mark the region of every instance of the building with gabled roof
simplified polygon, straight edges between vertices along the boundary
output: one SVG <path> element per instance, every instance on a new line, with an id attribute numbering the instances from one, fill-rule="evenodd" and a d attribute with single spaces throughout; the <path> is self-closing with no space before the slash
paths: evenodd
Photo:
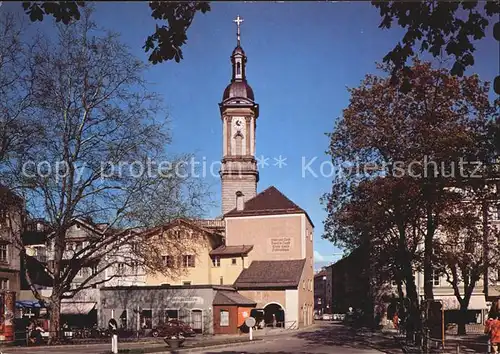
<path id="1" fill-rule="evenodd" d="M 259 193 L 254 197 L 245 202 L 241 208 L 236 207 L 224 215 L 225 219 L 233 217 L 250 216 L 275 215 L 304 214 L 313 227 L 314 226 L 306 211 L 293 202 L 274 186 L 271 186 Z"/>
<path id="2" fill-rule="evenodd" d="M 175 303 L 166 298 L 157 304 L 151 303 L 145 309 L 143 303 L 129 302 L 126 309 L 121 305 L 114 313 L 141 313 L 139 321 L 152 325 L 167 312 L 179 315 L 179 304 L 189 309 L 183 316 L 199 328 L 206 318 L 213 319 L 213 333 L 235 333 L 251 313 L 250 309 L 255 306 L 254 313 L 263 313 L 263 319 L 267 324 L 290 328 L 306 327 L 312 324 L 314 304 L 313 289 L 314 267 L 313 252 L 313 223 L 307 212 L 288 198 L 273 185 L 258 193 L 259 172 L 255 156 L 256 134 L 256 123 L 259 116 L 259 106 L 255 100 L 255 95 L 247 80 L 247 57 L 241 45 L 239 26 L 243 20 L 237 17 L 238 30 L 237 44 L 231 55 L 232 77 L 222 96 L 219 106 L 222 126 L 221 192 L 222 216 L 216 219 L 200 220 L 174 220 L 163 226 L 144 231 L 142 235 L 171 241 L 172 247 L 167 247 L 162 253 L 165 272 L 147 275 L 145 288 L 163 293 L 167 287 L 175 294 Z M 193 307 L 189 296 L 179 295 L 186 289 L 210 288 L 229 286 L 231 290 L 205 291 L 206 297 L 196 295 L 198 308 Z M 143 292 L 137 299 L 151 300 L 153 293 Z M 107 297 L 112 296 L 112 288 L 107 288 Z M 130 289 L 135 295 L 140 289 Z M 130 317 L 125 317 L 126 323 L 130 323 Z"/>
<path id="3" fill-rule="evenodd" d="M 306 211 L 289 199 L 275 187 L 271 186 L 247 201 L 239 202 L 236 194 L 236 206 L 224 215 L 225 226 L 225 245 L 229 248 L 236 248 L 251 244 L 252 248 L 246 258 L 247 267 L 243 270 L 234 283 L 235 288 L 243 295 L 257 301 L 257 308 L 267 309 L 268 316 L 264 315 L 265 322 L 275 322 L 286 327 L 301 327 L 310 325 L 313 321 L 314 298 L 313 293 L 314 262 L 313 257 L 313 234 L 314 226 Z"/>
<path id="4" fill-rule="evenodd" d="M 18 247 L 21 233 L 24 214 L 24 199 L 19 196 L 7 187 L 0 183 L 0 291 L 12 291 L 19 292 L 20 286 L 20 255 Z"/>
<path id="5" fill-rule="evenodd" d="M 284 289 L 282 290 L 297 288 L 300 284 L 301 278 L 305 263 L 305 259 L 299 260 L 287 260 L 253 261 L 250 266 L 242 271 L 233 286 L 238 290 Z"/>

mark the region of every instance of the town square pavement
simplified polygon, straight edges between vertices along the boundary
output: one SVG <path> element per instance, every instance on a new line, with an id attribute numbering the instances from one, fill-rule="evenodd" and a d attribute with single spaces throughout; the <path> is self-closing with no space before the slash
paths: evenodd
<path id="1" fill-rule="evenodd" d="M 251 344 L 246 344 L 231 348 L 223 348 L 215 350 L 207 349 L 201 352 L 206 354 L 217 353 L 224 353 L 228 354 L 233 353 L 243 354 L 252 353 L 264 353 L 285 354 L 289 353 L 302 354 L 316 354 L 324 353 L 353 354 L 357 353 L 361 354 L 382 353 L 398 354 L 403 352 L 399 346 L 392 337 L 378 333 L 365 330 L 361 330 L 357 331 L 336 323 L 327 322 L 319 325 L 312 330 L 308 330 L 286 335 L 271 337 L 264 337 L 262 341 L 257 341 Z"/>
<path id="2" fill-rule="evenodd" d="M 269 332 L 265 333 L 257 331 L 254 342 L 248 343 L 230 344 L 214 347 L 192 349 L 188 352 L 207 353 L 271 353 L 282 354 L 295 353 L 299 354 L 318 353 L 337 353 L 342 354 L 357 353 L 361 354 L 382 353 L 400 354 L 402 352 L 392 337 L 376 332 L 354 330 L 341 324 L 329 322 L 321 322 L 308 329 L 295 331 Z M 45 353 L 58 354 L 91 354 L 100 354 L 110 350 L 110 344 L 95 344 L 93 345 L 83 345 L 23 348 L 19 347 L 0 349 L 0 353 L 5 354 Z M 165 347 L 165 344 L 149 342 L 151 343 L 125 343 L 119 344 L 119 349 L 140 349 Z M 199 337 L 200 342 L 212 342 Z M 187 352 L 188 350 L 179 350 L 178 353 Z M 213 339 L 221 337 L 216 335 Z"/>

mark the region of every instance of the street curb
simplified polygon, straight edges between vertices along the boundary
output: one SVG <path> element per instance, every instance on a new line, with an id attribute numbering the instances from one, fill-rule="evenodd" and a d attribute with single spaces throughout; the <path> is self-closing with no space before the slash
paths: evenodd
<path id="1" fill-rule="evenodd" d="M 240 342 L 238 341 L 232 343 L 224 344 L 209 345 L 201 347 L 189 348 L 180 348 L 175 351 L 156 352 L 155 354 L 162 354 L 176 352 L 188 353 L 193 352 L 198 352 L 202 351 L 206 348 L 214 349 L 235 346 L 257 342 L 261 343 L 278 338 L 284 335 L 290 335 L 313 330 L 317 327 L 320 327 L 320 323 L 315 323 L 307 327 L 290 330 L 285 330 L 281 332 L 273 333 L 268 333 L 260 335 L 254 337 L 253 341 L 248 341 L 250 340 Z M 105 344 L 105 342 L 97 342 L 99 343 L 65 344 L 49 346 L 38 346 L 35 348 L 47 348 L 48 352 L 51 348 L 64 349 L 68 348 L 79 349 L 86 349 L 91 348 L 95 345 Z M 139 344 L 149 345 L 147 344 L 160 345 L 164 343 L 147 340 L 141 340 L 139 341 L 134 341 L 120 342 L 119 345 L 123 343 Z M 10 349 L 8 347 L 1 347 L 0 350 Z"/>
<path id="2" fill-rule="evenodd" d="M 266 341 L 262 339 L 253 339 L 252 341 L 248 340 L 248 341 L 237 342 L 225 344 L 221 344 L 217 345 L 200 347 L 194 348 L 189 348 L 178 350 L 178 352 L 187 353 L 195 353 L 205 351 L 205 349 L 215 349 L 231 347 L 244 345 L 247 344 L 251 344 L 257 342 L 258 342 L 262 343 Z M 169 351 L 165 353 L 170 353 L 173 351 Z"/>
<path id="3" fill-rule="evenodd" d="M 103 341 L 101 342 L 88 343 L 76 344 L 63 344 L 47 345 L 27 346 L 24 348 L 47 348 L 49 352 L 51 348 L 59 349 L 72 348 L 78 349 L 81 348 L 89 348 L 96 345 L 100 345 L 109 343 L 111 341 Z M 119 344 L 125 343 L 140 344 L 152 344 L 156 345 L 163 344 L 162 342 L 157 342 L 145 340 L 138 341 L 129 341 L 119 342 Z M 7 350 L 11 348 L 18 348 L 11 344 L 10 346 L 0 346 L 0 354 L 2 350 Z"/>
<path id="4" fill-rule="evenodd" d="M 250 340 L 246 341 L 237 342 L 222 344 L 211 345 L 203 346 L 192 348 L 181 348 L 174 350 L 170 350 L 159 352 L 155 352 L 151 354 L 159 354 L 182 353 L 197 353 L 202 352 L 208 349 L 218 349 L 232 347 L 239 346 L 247 344 L 251 344 L 257 342 L 265 342 L 265 340 L 261 339 L 255 339 L 251 341 Z"/>

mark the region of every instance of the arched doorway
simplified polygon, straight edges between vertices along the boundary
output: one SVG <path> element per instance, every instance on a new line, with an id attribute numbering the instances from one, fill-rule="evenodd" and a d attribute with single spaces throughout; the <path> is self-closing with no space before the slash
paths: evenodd
<path id="1" fill-rule="evenodd" d="M 266 327 L 285 327 L 285 312 L 283 308 L 280 304 L 276 303 L 270 303 L 264 307 L 264 319 Z"/>

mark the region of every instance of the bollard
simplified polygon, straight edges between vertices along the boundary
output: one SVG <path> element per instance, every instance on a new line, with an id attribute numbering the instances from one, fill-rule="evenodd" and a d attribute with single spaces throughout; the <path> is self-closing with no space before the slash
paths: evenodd
<path id="1" fill-rule="evenodd" d="M 111 341 L 112 353 L 118 353 L 118 335 L 117 331 L 118 329 L 118 325 L 115 319 L 111 318 L 108 323 L 108 327 L 111 333 Z"/>
<path id="2" fill-rule="evenodd" d="M 460 345 L 461 344 L 457 343 L 456 352 L 456 354 L 459 354 L 460 352 Z"/>
<path id="3" fill-rule="evenodd" d="M 252 341 L 253 339 L 253 328 L 251 327 L 249 327 L 249 340 Z"/>
<path id="4" fill-rule="evenodd" d="M 118 354 L 118 338 L 117 334 L 112 334 L 112 353 L 116 354 L 117 352 Z"/>

